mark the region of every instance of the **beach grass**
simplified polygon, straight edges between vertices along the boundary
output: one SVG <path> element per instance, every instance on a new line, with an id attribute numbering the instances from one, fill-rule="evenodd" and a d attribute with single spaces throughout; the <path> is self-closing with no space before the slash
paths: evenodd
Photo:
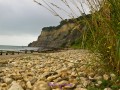
<path id="1" fill-rule="evenodd" d="M 84 3 L 79 0 L 72 0 L 72 3 L 79 11 L 83 17 L 83 19 L 78 20 L 74 19 L 76 15 L 74 9 L 71 8 L 71 4 L 66 0 L 60 0 L 62 3 L 66 5 L 71 12 L 72 14 L 69 15 L 71 19 L 71 16 L 73 20 L 75 20 L 76 25 L 80 25 L 81 23 L 85 25 L 86 26 L 86 30 L 82 30 L 82 35 L 80 36 L 80 40 L 75 42 L 71 47 L 76 48 L 88 49 L 91 50 L 96 51 L 101 53 L 103 57 L 102 59 L 108 66 L 107 68 L 114 71 L 118 73 L 120 73 L 120 16 L 120 0 L 86 0 L 86 6 L 88 6 L 91 11 L 90 14 L 91 14 L 91 18 L 86 18 L 85 8 L 84 8 L 83 4 Z M 59 15 L 53 7 L 55 7 L 60 10 L 67 13 L 68 14 L 66 10 L 65 10 L 61 7 L 55 3 L 50 3 L 44 0 L 42 0 L 44 3 L 43 5 L 41 2 L 33 1 L 44 7 L 54 14 L 54 15 L 59 17 L 59 18 L 63 19 L 62 16 Z M 78 4 L 82 6 L 80 8 L 77 3 L 80 3 Z M 44 6 L 44 4 L 48 5 L 46 6 Z M 79 27 L 79 29 L 77 28 L 79 31 L 80 29 Z"/>

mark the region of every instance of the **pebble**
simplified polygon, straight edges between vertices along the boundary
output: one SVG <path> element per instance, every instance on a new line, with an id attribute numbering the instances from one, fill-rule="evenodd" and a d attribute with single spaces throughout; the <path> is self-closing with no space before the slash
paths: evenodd
<path id="1" fill-rule="evenodd" d="M 30 80 L 31 85 L 32 85 L 39 79 L 36 78 L 32 78 L 34 79 Z"/>
<path id="2" fill-rule="evenodd" d="M 34 90 L 52 90 L 50 86 L 49 86 L 47 82 L 43 81 L 37 81 L 34 86 L 33 89 Z"/>
<path id="3" fill-rule="evenodd" d="M 14 81 L 13 83 L 12 81 L 12 86 L 7 90 L 24 90 L 19 84 Z"/>
<path id="4" fill-rule="evenodd" d="M 30 89 L 32 88 L 31 82 L 29 80 L 26 84 L 27 88 Z"/>
<path id="5" fill-rule="evenodd" d="M 113 90 L 110 88 L 106 88 L 103 90 Z"/>
<path id="6" fill-rule="evenodd" d="M 13 80 L 14 79 L 8 78 L 4 78 L 3 81 L 8 84 L 11 84 Z"/>
<path id="7" fill-rule="evenodd" d="M 111 78 L 106 74 L 104 74 L 103 77 L 104 80 L 107 80 Z"/>
<path id="8" fill-rule="evenodd" d="M 12 58 L 8 60 L 4 61 L 0 60 L 0 66 L 2 62 L 3 63 L 5 67 L 0 68 L 0 90 L 61 90 L 61 88 L 64 90 L 87 90 L 87 86 L 100 86 L 102 82 L 102 79 L 107 80 L 116 78 L 115 74 L 111 73 L 112 74 L 106 74 L 106 72 L 101 73 L 97 70 L 102 70 L 100 66 L 100 60 L 98 56 L 95 55 L 97 54 L 91 53 L 87 50 L 72 50 L 64 51 L 64 50 L 60 52 L 50 53 L 41 53 L 33 55 L 31 54 L 30 56 L 30 54 L 15 58 Z M 90 67 L 86 65 L 90 63 Z M 52 86 L 49 85 L 51 82 Z M 95 60 L 94 63 L 93 62 L 92 64 L 93 60 Z M 107 90 L 107 87 L 104 89 Z M 5 61 L 10 61 L 8 62 Z M 2 88 L 1 86 L 2 84 Z"/>

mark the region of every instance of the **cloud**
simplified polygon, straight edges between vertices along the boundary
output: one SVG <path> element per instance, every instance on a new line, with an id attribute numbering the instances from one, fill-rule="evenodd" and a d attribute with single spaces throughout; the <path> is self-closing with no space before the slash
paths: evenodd
<path id="1" fill-rule="evenodd" d="M 59 19 L 56 17 L 55 17 L 45 9 L 41 7 L 35 3 L 31 0 L 8 0 L 10 1 L 6 0 L 0 0 L 0 14 L 1 12 L 0 21 L 0 34 L 4 35 L 8 34 L 12 35 L 19 34 L 31 34 L 38 35 L 38 34 L 41 30 L 42 27 L 52 25 L 57 25 L 59 23 L 60 19 Z"/>

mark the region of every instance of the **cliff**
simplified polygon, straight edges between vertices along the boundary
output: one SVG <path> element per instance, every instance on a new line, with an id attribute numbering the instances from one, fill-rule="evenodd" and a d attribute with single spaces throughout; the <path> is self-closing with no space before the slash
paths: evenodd
<path id="1" fill-rule="evenodd" d="M 37 47 L 52 48 L 56 48 L 67 47 L 71 46 L 71 44 L 75 42 L 75 40 L 79 39 L 81 35 L 82 28 L 83 30 L 85 27 L 85 25 L 79 24 L 77 25 L 75 22 L 75 20 L 84 18 L 82 16 L 78 18 L 73 20 L 72 19 L 66 20 L 61 21 L 60 23 L 61 24 L 55 27 L 44 27 L 42 30 L 41 34 L 38 38 L 37 41 L 34 41 L 27 46 L 33 47 Z M 81 30 L 79 30 L 80 28 Z M 89 18 L 89 15 L 88 16 Z"/>

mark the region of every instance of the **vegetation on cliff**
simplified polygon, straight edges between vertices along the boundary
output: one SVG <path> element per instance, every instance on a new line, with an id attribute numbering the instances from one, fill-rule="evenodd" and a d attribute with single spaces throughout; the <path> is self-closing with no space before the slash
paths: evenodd
<path id="1" fill-rule="evenodd" d="M 86 19 L 90 19 L 91 18 L 91 14 L 87 14 L 89 15 L 85 15 L 84 17 L 82 16 L 77 17 L 79 18 L 68 19 L 62 20 L 58 26 L 53 26 L 45 27 L 41 30 L 45 31 L 58 30 L 59 29 L 64 25 L 70 23 L 76 23 L 76 21 L 80 21 L 81 22 L 80 25 L 82 25 L 82 20 L 83 20 L 85 16 Z"/>

